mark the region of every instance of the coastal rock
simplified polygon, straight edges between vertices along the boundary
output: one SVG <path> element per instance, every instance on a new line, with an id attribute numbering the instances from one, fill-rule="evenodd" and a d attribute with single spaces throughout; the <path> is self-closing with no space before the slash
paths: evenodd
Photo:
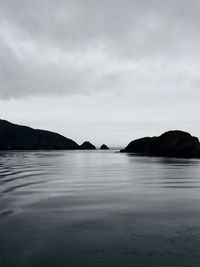
<path id="1" fill-rule="evenodd" d="M 189 133 L 177 130 L 173 131 L 170 131 L 166 132 L 160 136 L 158 137 L 147 137 L 135 140 L 130 143 L 129 144 L 126 148 L 120 151 L 121 152 L 139 153 L 147 155 L 163 156 L 172 157 L 189 157 L 187 158 L 196 157 L 200 157 L 200 143 L 197 137 L 192 137 Z"/>
<path id="2" fill-rule="evenodd" d="M 87 141 L 85 141 L 81 146 L 80 144 L 80 149 L 83 150 L 96 150 L 96 147 L 94 145 Z"/>
<path id="3" fill-rule="evenodd" d="M 104 144 L 99 148 L 102 150 L 109 150 L 109 148 Z"/>
<path id="4" fill-rule="evenodd" d="M 61 135 L 53 132 L 43 130 L 33 129 L 29 127 L 25 126 L 17 125 L 9 122 L 5 120 L 0 120 L 0 150 L 40 150 L 63 149 L 70 150 L 79 149 L 79 145 L 76 142 Z"/>

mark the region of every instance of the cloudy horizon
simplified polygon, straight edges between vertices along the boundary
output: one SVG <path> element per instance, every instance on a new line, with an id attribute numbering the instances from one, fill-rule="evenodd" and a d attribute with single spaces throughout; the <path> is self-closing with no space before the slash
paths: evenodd
<path id="1" fill-rule="evenodd" d="M 128 0 L 124 1 L 116 0 L 103 1 L 91 0 L 60 0 L 54 1 L 24 0 L 12 1 L 0 0 L 0 118 L 8 120 L 15 123 L 58 132 L 79 143 L 88 140 L 98 146 L 104 143 L 110 146 L 123 146 L 132 140 L 140 137 L 158 135 L 165 131 L 172 129 L 178 129 L 187 131 L 194 135 L 200 137 L 199 111 L 200 86 L 199 69 L 200 42 L 199 29 L 200 21 L 199 14 L 200 2 L 196 0 L 189 1 L 177 0 L 164 1 L 154 0 Z"/>

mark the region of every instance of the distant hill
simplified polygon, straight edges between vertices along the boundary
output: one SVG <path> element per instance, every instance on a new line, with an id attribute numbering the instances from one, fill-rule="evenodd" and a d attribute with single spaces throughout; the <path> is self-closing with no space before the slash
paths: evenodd
<path id="1" fill-rule="evenodd" d="M 35 150 L 48 149 L 46 150 L 55 149 L 65 149 L 70 150 L 79 149 L 79 145 L 76 142 L 61 135 L 53 132 L 43 130 L 33 129 L 29 127 L 17 125 L 9 122 L 5 120 L 0 120 L 0 150 Z"/>
<path id="2" fill-rule="evenodd" d="M 200 143 L 197 137 L 192 137 L 189 133 L 181 131 L 175 130 L 177 131 L 169 131 L 165 133 L 158 137 L 146 137 L 132 141 L 125 149 L 121 150 L 121 152 L 140 153 L 140 154 L 160 156 L 175 157 L 200 157 Z"/>

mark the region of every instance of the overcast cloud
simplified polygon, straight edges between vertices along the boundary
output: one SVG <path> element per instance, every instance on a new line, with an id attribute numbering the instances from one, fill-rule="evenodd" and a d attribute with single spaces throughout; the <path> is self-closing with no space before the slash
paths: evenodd
<path id="1" fill-rule="evenodd" d="M 200 80 L 200 36 L 199 32 L 200 20 L 200 2 L 196 0 L 171 0 L 167 1 L 155 0 L 56 0 L 15 0 L 0 0 L 0 111 L 3 117 L 19 123 L 25 123 L 31 126 L 58 130 L 64 134 L 81 142 L 84 137 L 100 144 L 101 140 L 116 144 L 123 144 L 140 135 L 155 134 L 171 128 L 181 128 L 200 136 L 199 118 Z M 46 114 L 41 118 L 40 113 L 45 108 Z"/>

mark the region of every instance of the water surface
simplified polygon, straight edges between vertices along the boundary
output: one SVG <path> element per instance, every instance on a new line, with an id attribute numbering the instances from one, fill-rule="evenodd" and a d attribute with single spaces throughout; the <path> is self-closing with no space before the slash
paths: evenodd
<path id="1" fill-rule="evenodd" d="M 126 154 L 115 153 L 115 151 L 59 151 L 19 152 L 0 152 L 0 267 L 38 267 L 42 266 L 55 267 L 120 266 L 200 266 L 200 160 L 192 159 L 175 159 L 133 156 Z"/>

